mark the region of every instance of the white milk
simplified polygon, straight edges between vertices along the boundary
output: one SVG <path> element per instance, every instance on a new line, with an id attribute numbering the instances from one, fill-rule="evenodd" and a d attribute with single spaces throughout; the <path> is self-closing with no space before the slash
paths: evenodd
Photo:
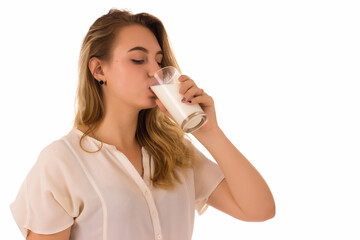
<path id="1" fill-rule="evenodd" d="M 172 84 L 166 84 L 151 86 L 152 90 L 160 100 L 179 125 L 182 126 L 183 121 L 190 115 L 196 112 L 204 113 L 199 104 L 189 105 L 186 103 L 181 102 L 183 96 L 179 92 L 180 87 L 180 83 L 174 83 Z M 193 128 L 201 122 L 201 116 L 189 122 L 187 128 Z"/>

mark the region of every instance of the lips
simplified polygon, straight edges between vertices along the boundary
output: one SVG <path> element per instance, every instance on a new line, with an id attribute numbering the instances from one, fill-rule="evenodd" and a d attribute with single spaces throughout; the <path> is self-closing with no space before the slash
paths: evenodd
<path id="1" fill-rule="evenodd" d="M 155 94 L 152 90 L 153 89 L 149 88 L 149 90 L 152 94 L 156 95 Z"/>

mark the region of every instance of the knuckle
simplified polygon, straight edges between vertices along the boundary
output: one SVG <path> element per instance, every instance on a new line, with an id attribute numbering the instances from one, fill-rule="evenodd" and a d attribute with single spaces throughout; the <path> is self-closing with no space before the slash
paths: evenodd
<path id="1" fill-rule="evenodd" d="M 190 100 L 191 96 L 189 93 L 186 93 L 184 96 L 184 97 L 186 100 L 186 101 Z"/>

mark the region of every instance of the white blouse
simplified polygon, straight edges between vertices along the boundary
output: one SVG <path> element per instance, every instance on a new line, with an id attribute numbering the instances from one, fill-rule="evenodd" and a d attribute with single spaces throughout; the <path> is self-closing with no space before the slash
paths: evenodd
<path id="1" fill-rule="evenodd" d="M 28 229 L 39 234 L 51 234 L 59 232 L 71 226 L 70 240 L 115 240 L 124 239 L 145 240 L 149 239 L 180 240 L 190 240 L 193 232 L 195 208 L 200 216 L 208 208 L 207 199 L 224 177 L 219 165 L 208 159 L 192 145 L 201 156 L 201 160 L 195 164 L 193 168 L 189 168 L 179 174 L 182 184 L 175 181 L 176 187 L 174 191 L 166 190 L 154 187 L 150 179 L 154 171 L 154 164 L 152 158 L 143 147 L 142 154 L 144 174 L 143 178 L 123 153 L 118 151 L 114 145 L 104 144 L 102 150 L 96 153 L 88 153 L 82 150 L 79 145 L 80 137 L 84 134 L 75 127 L 70 133 L 46 147 L 41 152 L 37 161 L 28 174 L 15 200 L 10 206 L 13 215 L 22 233 L 26 238 Z M 92 137 L 86 136 L 82 143 L 86 150 L 94 151 L 99 148 L 100 142 Z"/>

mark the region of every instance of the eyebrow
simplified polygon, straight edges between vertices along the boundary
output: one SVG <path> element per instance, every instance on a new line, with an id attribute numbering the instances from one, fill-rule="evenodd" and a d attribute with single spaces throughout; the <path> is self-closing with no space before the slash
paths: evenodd
<path id="1" fill-rule="evenodd" d="M 146 48 L 139 46 L 135 46 L 137 47 L 132 48 L 129 50 L 127 51 L 129 52 L 138 50 L 142 51 L 146 53 L 150 53 L 149 52 Z M 164 55 L 163 52 L 164 51 L 159 50 L 161 51 L 156 52 L 156 56 L 157 55 L 159 54 Z"/>

